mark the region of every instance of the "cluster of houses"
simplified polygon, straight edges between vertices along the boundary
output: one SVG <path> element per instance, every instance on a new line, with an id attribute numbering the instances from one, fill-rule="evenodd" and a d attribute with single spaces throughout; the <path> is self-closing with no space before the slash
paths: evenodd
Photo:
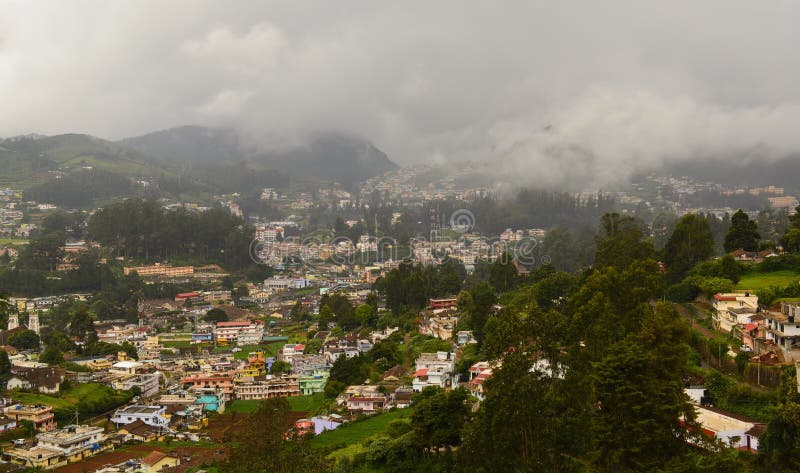
<path id="1" fill-rule="evenodd" d="M 787 300 L 780 302 L 779 306 L 765 309 L 759 306 L 757 295 L 747 292 L 740 293 L 719 293 L 714 295 L 713 300 L 712 323 L 714 328 L 725 333 L 729 333 L 742 342 L 742 348 L 757 355 L 774 353 L 778 361 L 789 362 L 800 361 L 800 300 Z"/>

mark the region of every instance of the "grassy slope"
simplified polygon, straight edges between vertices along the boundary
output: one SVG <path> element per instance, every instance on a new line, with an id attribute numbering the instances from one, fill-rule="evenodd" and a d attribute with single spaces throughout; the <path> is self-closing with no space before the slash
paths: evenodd
<path id="1" fill-rule="evenodd" d="M 800 271 L 788 270 L 780 270 L 767 273 L 756 272 L 744 274 L 736 287 L 740 290 L 751 290 L 757 293 L 762 290 L 772 286 L 786 286 L 800 281 Z"/>
<path id="2" fill-rule="evenodd" d="M 310 440 L 310 444 L 316 448 L 325 448 L 334 447 L 338 445 L 345 445 L 344 449 L 349 449 L 356 444 L 360 446 L 361 442 L 371 437 L 383 434 L 386 430 L 390 422 L 397 419 L 409 418 L 413 411 L 410 407 L 406 409 L 399 409 L 376 415 L 344 425 L 332 431 L 328 431 L 317 436 Z M 337 450 L 333 454 L 338 457 Z"/>
<path id="3" fill-rule="evenodd" d="M 28 243 L 28 240 L 24 238 L 14 238 L 2 237 L 4 238 L 0 238 L 0 245 L 24 245 Z"/>
<path id="4" fill-rule="evenodd" d="M 27 404 L 45 404 L 53 407 L 58 419 L 62 419 L 66 416 L 71 416 L 78 405 L 91 406 L 99 406 L 109 399 L 113 400 L 112 405 L 118 406 L 130 400 L 130 394 L 126 392 L 117 392 L 106 386 L 93 383 L 85 384 L 74 384 L 69 389 L 63 390 L 56 396 L 35 393 L 19 392 L 13 392 L 13 398 Z M 82 418 L 91 413 L 80 413 Z"/>
<path id="5" fill-rule="evenodd" d="M 310 395 L 290 397 L 286 399 L 294 412 L 303 412 L 314 413 L 327 404 L 328 402 L 322 393 L 317 393 Z M 228 412 L 249 413 L 255 411 L 260 403 L 260 400 L 236 400 L 227 409 Z"/>

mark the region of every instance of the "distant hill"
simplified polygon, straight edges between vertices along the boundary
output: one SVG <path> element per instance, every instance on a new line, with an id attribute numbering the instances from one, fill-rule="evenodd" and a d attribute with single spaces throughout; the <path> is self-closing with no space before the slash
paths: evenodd
<path id="1" fill-rule="evenodd" d="M 88 135 L 78 134 L 65 134 L 53 136 L 28 135 L 0 140 L 0 184 L 24 187 L 48 181 L 57 175 L 77 171 L 95 170 L 111 172 L 131 177 L 140 176 L 154 176 L 172 172 L 143 153 L 131 148 Z"/>
<path id="2" fill-rule="evenodd" d="M 727 159 L 695 160 L 671 166 L 665 170 L 672 174 L 680 176 L 691 176 L 697 179 L 703 179 L 732 186 L 758 186 L 773 185 L 785 188 L 787 193 L 795 193 L 800 192 L 800 183 L 797 178 L 800 174 L 800 155 L 791 155 L 772 161 L 760 159 L 731 157 Z"/>
<path id="3" fill-rule="evenodd" d="M 246 147 L 235 130 L 186 126 L 151 133 L 114 142 L 83 134 L 68 134 L 49 136 L 32 134 L 0 140 L 0 185 L 30 190 L 27 195 L 41 201 L 72 206 L 83 206 L 121 196 L 140 195 L 143 190 L 135 184 L 136 178 L 154 178 L 158 185 L 147 189 L 147 195 L 169 195 L 194 197 L 211 193 L 251 192 L 264 187 L 286 188 L 293 183 L 313 184 L 318 181 L 335 181 L 352 188 L 362 181 L 397 167 L 384 153 L 365 140 L 341 134 L 330 133 L 313 135 L 302 144 L 264 150 L 252 145 Z"/>
<path id="4" fill-rule="evenodd" d="M 201 163 L 242 160 L 244 156 L 238 135 L 234 130 L 202 127 L 196 126 L 185 126 L 153 132 L 141 136 L 123 139 L 118 143 L 164 160 L 191 163 Z"/>
<path id="5" fill-rule="evenodd" d="M 195 169 L 198 175 L 206 174 L 209 167 L 215 171 L 233 164 L 256 173 L 267 171 L 288 174 L 301 178 L 312 178 L 318 180 L 336 181 L 351 187 L 366 179 L 397 168 L 396 164 L 389 160 L 386 154 L 367 141 L 356 137 L 337 133 L 320 133 L 311 135 L 302 144 L 260 147 L 245 143 L 234 130 L 186 126 L 156 132 L 137 137 L 124 139 L 120 143 L 156 157 L 170 163 L 180 163 Z"/>

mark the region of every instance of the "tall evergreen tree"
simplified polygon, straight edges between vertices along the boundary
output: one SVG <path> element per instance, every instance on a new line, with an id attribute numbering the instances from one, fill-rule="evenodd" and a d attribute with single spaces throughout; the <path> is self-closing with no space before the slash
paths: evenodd
<path id="1" fill-rule="evenodd" d="M 741 248 L 747 251 L 756 251 L 758 248 L 758 243 L 760 238 L 756 221 L 750 219 L 748 215 L 743 210 L 739 209 L 731 218 L 731 225 L 725 238 L 724 246 L 725 252 L 731 252 Z"/>
<path id="2" fill-rule="evenodd" d="M 695 264 L 714 256 L 714 239 L 706 219 L 694 214 L 687 214 L 679 220 L 663 251 L 664 255 L 664 261 L 666 265 L 668 278 L 672 282 L 679 282 Z"/>
<path id="3" fill-rule="evenodd" d="M 603 215 L 602 221 L 602 229 L 597 238 L 597 248 L 594 263 L 594 267 L 601 268 L 610 266 L 619 269 L 623 269 L 636 261 L 655 257 L 655 251 L 651 242 L 645 240 L 644 235 L 639 224 L 634 218 L 613 213 Z"/>

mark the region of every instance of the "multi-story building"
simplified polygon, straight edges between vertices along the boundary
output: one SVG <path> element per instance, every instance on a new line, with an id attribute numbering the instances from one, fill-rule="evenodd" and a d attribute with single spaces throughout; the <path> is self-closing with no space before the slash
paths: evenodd
<path id="1" fill-rule="evenodd" d="M 263 338 L 264 332 L 264 325 L 259 321 L 247 322 L 249 321 L 231 321 L 229 322 L 218 322 L 215 326 L 213 333 L 215 341 L 219 344 L 226 345 L 234 344 L 241 345 L 252 345 L 259 344 Z"/>
<path id="2" fill-rule="evenodd" d="M 416 361 L 415 372 L 412 385 L 414 391 L 419 392 L 429 386 L 437 386 L 443 388 L 455 386 L 457 382 L 457 376 L 455 373 L 455 365 L 454 354 L 451 352 L 439 352 L 435 353 L 422 353 Z"/>
<path id="3" fill-rule="evenodd" d="M 782 351 L 786 361 L 800 361 L 800 302 L 797 301 L 793 302 L 782 302 L 780 312 L 768 311 L 766 314 L 766 338 L 774 342 Z"/>
<path id="4" fill-rule="evenodd" d="M 202 293 L 203 298 L 204 302 L 208 303 L 220 301 L 230 301 L 232 297 L 231 291 L 227 290 L 217 290 L 215 291 L 206 291 Z"/>
<path id="5" fill-rule="evenodd" d="M 730 332 L 735 325 L 750 323 L 752 319 L 758 312 L 758 298 L 755 294 L 746 293 L 728 293 L 724 294 L 720 293 L 714 295 L 712 324 L 716 329 L 728 333 Z"/>
<path id="6" fill-rule="evenodd" d="M 181 379 L 184 386 L 193 390 L 210 388 L 215 389 L 219 389 L 229 397 L 233 394 L 233 386 L 234 372 L 229 372 L 225 373 L 192 373 Z"/>
<path id="7" fill-rule="evenodd" d="M 162 276 L 171 277 L 190 276 L 194 274 L 194 267 L 190 266 L 176 267 L 157 263 L 149 266 L 131 267 L 124 267 L 123 270 L 125 276 L 135 272 L 141 277 Z"/>
<path id="8" fill-rule="evenodd" d="M 248 383 L 236 384 L 234 388 L 236 399 L 245 400 L 259 400 L 277 397 L 283 397 L 296 396 L 300 395 L 300 388 L 298 382 L 288 379 L 280 378 Z"/>
<path id="9" fill-rule="evenodd" d="M 29 421 L 33 423 L 37 431 L 47 432 L 52 430 L 57 426 L 53 416 L 52 407 L 40 404 L 34 405 L 30 405 L 16 404 L 4 409 L 4 414 L 9 418 L 13 419 L 18 423 L 21 421 Z"/>
<path id="10" fill-rule="evenodd" d="M 50 432 L 41 433 L 36 435 L 37 444 L 31 448 L 11 448 L 3 452 L 3 457 L 13 463 L 31 468 L 53 468 L 71 463 L 78 462 L 110 447 L 105 442 L 106 437 L 103 428 L 84 425 L 69 425 L 61 429 Z"/>
<path id="11" fill-rule="evenodd" d="M 156 406 L 131 405 L 116 410 L 110 421 L 118 426 L 130 424 L 137 421 L 141 421 L 145 424 L 156 427 L 166 427 L 170 424 L 166 414 L 167 407 L 163 406 Z"/>
<path id="12" fill-rule="evenodd" d="M 134 388 L 138 388 L 142 397 L 149 397 L 153 396 L 159 392 L 159 382 L 161 375 L 158 373 L 150 373 L 131 376 L 116 380 L 112 384 L 112 388 L 119 390 L 130 390 Z"/>
<path id="13" fill-rule="evenodd" d="M 321 392 L 323 392 L 330 374 L 328 370 L 315 370 L 310 376 L 301 376 L 299 379 L 299 385 L 301 393 L 305 395 Z"/>
<path id="14" fill-rule="evenodd" d="M 305 344 L 296 344 L 292 343 L 290 344 L 285 344 L 284 346 L 278 354 L 278 360 L 287 362 L 291 363 L 294 357 L 302 355 L 305 349 Z"/>

